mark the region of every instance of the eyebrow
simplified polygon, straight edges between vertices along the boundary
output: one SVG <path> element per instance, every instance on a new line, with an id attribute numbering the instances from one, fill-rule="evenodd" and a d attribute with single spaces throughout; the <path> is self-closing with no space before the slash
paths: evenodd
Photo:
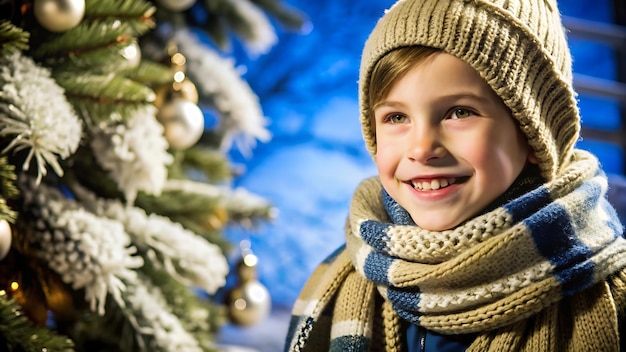
<path id="1" fill-rule="evenodd" d="M 472 92 L 462 92 L 464 93 L 459 93 L 448 95 L 442 96 L 437 98 L 437 101 L 454 101 L 464 99 L 470 99 L 475 100 L 481 103 L 486 103 L 489 101 L 489 97 L 488 97 L 483 94 L 479 95 Z M 394 101 L 384 100 L 373 106 L 374 110 L 381 107 L 396 108 L 404 104 Z"/>

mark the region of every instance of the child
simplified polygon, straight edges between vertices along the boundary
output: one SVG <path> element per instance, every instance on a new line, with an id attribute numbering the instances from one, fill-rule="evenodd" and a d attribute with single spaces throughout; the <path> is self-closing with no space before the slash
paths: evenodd
<path id="1" fill-rule="evenodd" d="M 626 245 L 617 215 L 606 199 L 607 181 L 595 157 L 573 147 L 579 136 L 580 119 L 572 84 L 571 59 L 555 0 L 400 0 L 379 20 L 364 47 L 359 84 L 362 129 L 366 145 L 375 160 L 379 175 L 361 182 L 354 195 L 346 225 L 346 243 L 316 269 L 295 303 L 285 351 L 619 351 L 626 299 Z"/>

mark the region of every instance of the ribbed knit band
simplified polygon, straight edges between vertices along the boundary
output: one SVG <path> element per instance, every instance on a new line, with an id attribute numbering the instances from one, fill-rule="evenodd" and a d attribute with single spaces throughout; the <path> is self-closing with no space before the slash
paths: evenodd
<path id="1" fill-rule="evenodd" d="M 360 114 L 363 135 L 368 149 L 372 155 L 376 155 L 376 143 L 375 132 L 370 125 L 368 100 L 370 75 L 376 62 L 393 49 L 416 45 L 438 48 L 465 61 L 477 71 L 511 110 L 539 161 L 542 174 L 547 180 L 553 179 L 561 167 L 569 158 L 579 136 L 580 122 L 575 93 L 572 87 L 571 57 L 557 6 L 554 0 L 400 0 L 380 19 L 365 44 L 360 68 L 359 87 Z"/>

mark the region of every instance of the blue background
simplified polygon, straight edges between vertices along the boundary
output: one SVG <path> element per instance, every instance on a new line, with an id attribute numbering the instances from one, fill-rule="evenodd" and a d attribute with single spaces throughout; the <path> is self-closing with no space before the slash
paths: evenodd
<path id="1" fill-rule="evenodd" d="M 364 178 L 375 174 L 375 167 L 362 142 L 358 116 L 357 85 L 359 62 L 362 45 L 377 20 L 394 1 L 293 0 L 284 2 L 302 11 L 309 21 L 303 32 L 295 33 L 279 29 L 279 42 L 268 54 L 253 59 L 238 54 L 238 63 L 246 69 L 245 77 L 258 95 L 270 124 L 273 140 L 255 147 L 252 158 L 245 159 L 235 151 L 231 153 L 234 164 L 244 168 L 243 174 L 235 180 L 235 186 L 241 186 L 270 200 L 278 210 L 278 218 L 253 230 L 229 229 L 226 236 L 232 241 L 250 240 L 255 254 L 259 257 L 258 272 L 261 281 L 270 291 L 274 308 L 289 309 L 309 274 L 322 259 L 343 242 L 343 227 L 351 194 L 358 183 Z M 616 79 L 615 60 L 611 49 L 603 45 L 570 37 L 575 72 L 610 79 Z M 580 104 L 583 124 L 591 127 L 614 130 L 621 126 L 618 104 L 613 101 L 580 95 Z M 610 0 L 583 0 L 577 1 L 561 1 L 560 8 L 564 15 L 605 22 L 613 22 Z M 608 173 L 624 173 L 623 151 L 614 146 L 589 140 L 581 140 L 578 147 L 591 150 L 599 156 Z"/>

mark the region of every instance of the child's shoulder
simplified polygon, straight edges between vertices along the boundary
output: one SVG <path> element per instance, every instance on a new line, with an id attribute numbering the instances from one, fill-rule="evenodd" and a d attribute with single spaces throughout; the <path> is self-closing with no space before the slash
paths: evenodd
<path id="1" fill-rule="evenodd" d="M 609 276 L 607 280 L 611 291 L 612 296 L 617 308 L 621 318 L 626 318 L 626 267 Z"/>

